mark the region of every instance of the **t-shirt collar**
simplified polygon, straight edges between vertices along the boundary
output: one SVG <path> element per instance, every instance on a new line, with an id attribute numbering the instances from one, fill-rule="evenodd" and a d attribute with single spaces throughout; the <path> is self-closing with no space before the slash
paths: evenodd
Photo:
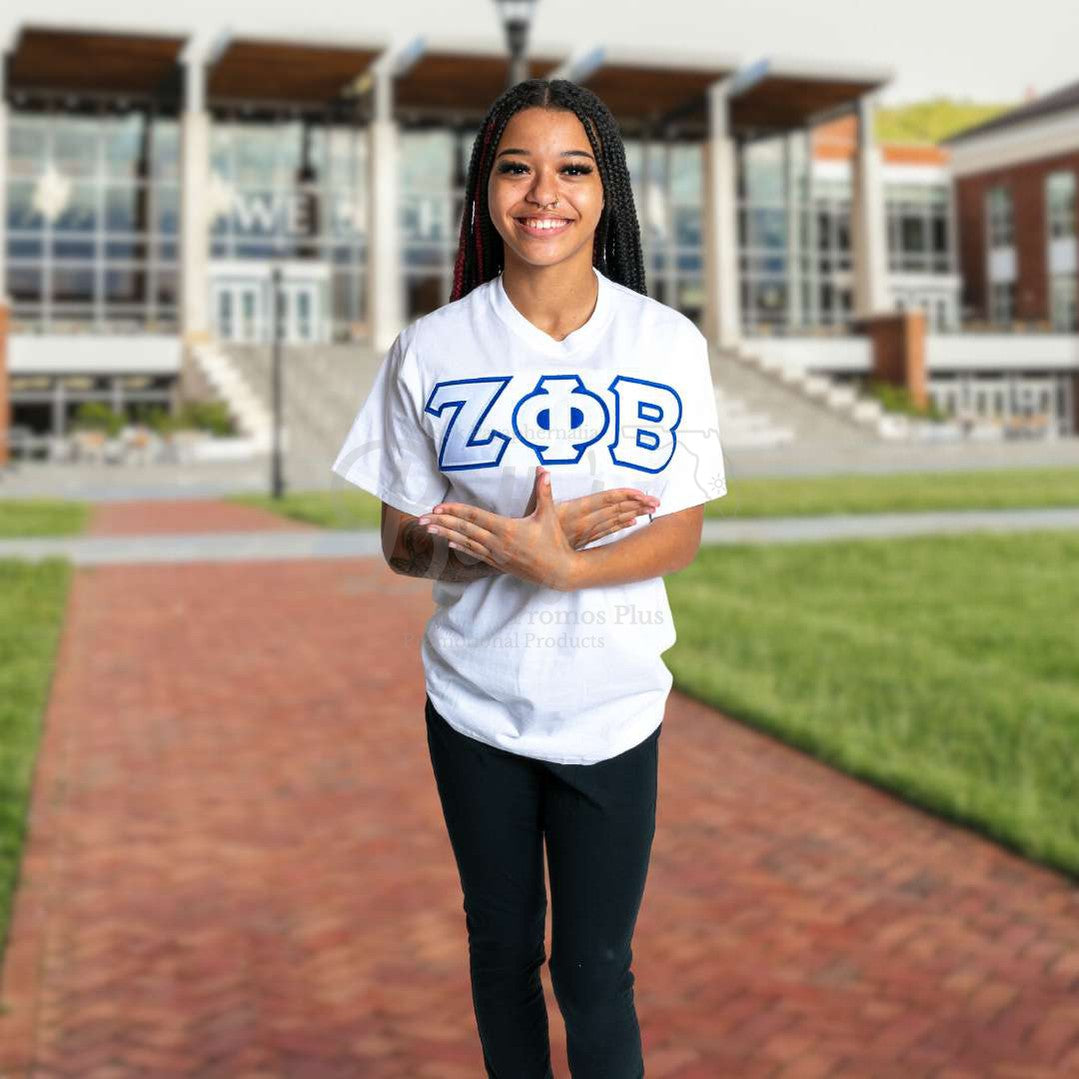
<path id="1" fill-rule="evenodd" d="M 570 356 L 595 345 L 608 323 L 612 310 L 612 298 L 613 284 L 593 265 L 598 284 L 598 293 L 595 307 L 589 319 L 560 342 L 531 322 L 515 307 L 505 290 L 500 272 L 492 281 L 489 294 L 494 311 L 511 329 L 540 351 L 551 356 Z"/>

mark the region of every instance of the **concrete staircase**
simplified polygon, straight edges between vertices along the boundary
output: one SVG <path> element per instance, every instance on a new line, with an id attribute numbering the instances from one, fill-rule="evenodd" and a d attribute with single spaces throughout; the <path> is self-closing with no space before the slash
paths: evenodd
<path id="1" fill-rule="evenodd" d="M 858 393 L 856 389 L 822 375 L 810 373 L 755 353 L 750 342 L 731 349 L 719 350 L 713 358 L 713 370 L 716 370 L 716 355 L 723 362 L 723 374 L 738 391 L 787 418 L 788 409 L 793 410 L 799 441 L 849 440 L 851 426 L 862 433 L 862 441 L 905 440 L 922 435 L 924 426 L 901 414 L 887 412 L 878 400 Z"/>
<path id="2" fill-rule="evenodd" d="M 782 447 L 794 444 L 864 444 L 868 441 L 879 441 L 879 434 L 857 420 L 850 410 L 833 405 L 828 399 L 844 400 L 847 391 L 816 375 L 812 390 L 800 380 L 793 380 L 776 371 L 765 368 L 753 359 L 728 350 L 713 349 L 711 355 L 712 375 L 716 390 L 721 442 L 726 450 Z"/>
<path id="3" fill-rule="evenodd" d="M 284 427 L 287 432 L 285 468 L 286 484 L 292 489 L 326 489 L 333 483 L 344 483 L 330 472 L 330 467 L 359 408 L 373 385 L 383 354 L 361 343 L 325 344 L 282 348 L 282 392 L 284 403 Z M 272 347 L 267 345 L 239 345 L 230 343 L 218 348 L 225 353 L 241 380 L 263 403 L 268 417 L 272 406 Z"/>
<path id="4" fill-rule="evenodd" d="M 745 356 L 725 350 L 713 350 L 711 360 L 721 438 L 725 451 L 788 449 L 804 446 L 880 444 L 882 435 L 864 417 L 870 413 L 846 390 L 816 376 L 794 380 Z M 355 415 L 371 388 L 383 355 L 364 343 L 313 345 L 282 348 L 286 482 L 291 489 L 325 489 L 340 482 L 329 470 Z M 272 348 L 266 345 L 229 344 L 196 345 L 196 356 L 202 370 L 248 434 L 261 440 L 269 451 L 272 420 Z"/>
<path id="5" fill-rule="evenodd" d="M 252 382 L 233 360 L 230 354 L 215 341 L 192 345 L 192 355 L 201 375 L 219 399 L 224 401 L 241 434 L 247 437 L 258 451 L 269 450 L 272 443 L 272 398 L 268 390 L 264 393 L 259 385 L 261 374 Z M 283 429 L 282 442 L 285 446 L 287 430 Z"/>

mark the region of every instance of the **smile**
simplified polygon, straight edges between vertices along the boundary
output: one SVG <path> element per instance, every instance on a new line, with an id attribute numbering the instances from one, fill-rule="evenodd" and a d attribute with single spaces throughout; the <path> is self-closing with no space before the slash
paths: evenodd
<path id="1" fill-rule="evenodd" d="M 516 218 L 516 223 L 524 234 L 535 236 L 543 236 L 557 234 L 566 230 L 573 223 L 568 220 L 550 220 L 539 224 L 539 219 L 524 219 Z"/>

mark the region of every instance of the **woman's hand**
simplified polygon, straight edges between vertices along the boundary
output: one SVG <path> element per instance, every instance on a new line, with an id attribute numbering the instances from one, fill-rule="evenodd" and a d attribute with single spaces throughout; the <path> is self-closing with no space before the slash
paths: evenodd
<path id="1" fill-rule="evenodd" d="M 521 517 L 507 517 L 464 503 L 441 503 L 418 520 L 432 532 L 447 539 L 450 547 L 470 554 L 503 571 L 528 581 L 562 591 L 571 591 L 578 554 L 567 537 L 551 494 L 549 471 L 538 465 L 530 504 L 535 508 Z"/>
<path id="2" fill-rule="evenodd" d="M 579 550 L 596 540 L 632 525 L 640 515 L 653 513 L 661 500 L 638 489 L 623 487 L 598 492 L 558 503 L 555 508 L 567 538 L 573 548 Z M 524 514 L 533 512 L 536 501 L 535 487 Z"/>

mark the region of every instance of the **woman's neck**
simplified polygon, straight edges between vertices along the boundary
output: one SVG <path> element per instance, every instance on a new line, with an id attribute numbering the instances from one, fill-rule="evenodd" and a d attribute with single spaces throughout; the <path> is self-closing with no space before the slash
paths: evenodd
<path id="1" fill-rule="evenodd" d="M 514 260 L 507 263 L 502 272 L 503 286 L 514 307 L 535 326 L 556 340 L 562 340 L 588 321 L 594 311 L 598 297 L 598 281 L 590 261 L 571 267 L 564 263 L 538 267 Z"/>

